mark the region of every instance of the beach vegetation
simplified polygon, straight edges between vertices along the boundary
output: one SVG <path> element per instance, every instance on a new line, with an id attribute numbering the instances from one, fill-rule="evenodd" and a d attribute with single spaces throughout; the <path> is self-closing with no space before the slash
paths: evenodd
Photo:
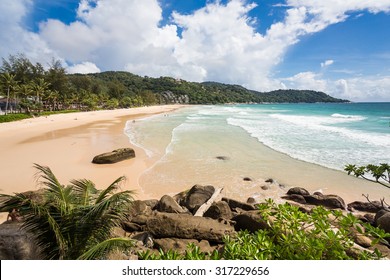
<path id="1" fill-rule="evenodd" d="M 0 98 L 0 108 L 5 114 L 12 113 L 38 113 L 44 111 L 78 110 L 82 111 L 91 110 L 124 108 L 155 105 L 160 104 L 174 104 L 178 103 L 195 104 L 257 103 L 271 102 L 275 103 L 318 102 L 346 102 L 346 100 L 336 99 L 322 92 L 306 90 L 280 90 L 269 92 L 259 92 L 247 89 L 241 86 L 210 82 L 197 83 L 169 77 L 143 77 L 126 72 L 113 71 L 91 74 L 68 74 L 60 61 L 53 59 L 46 68 L 40 63 L 33 64 L 23 53 L 15 55 L 10 55 L 8 59 L 3 58 L 0 67 L 0 95 L 6 98 Z"/>
<path id="2" fill-rule="evenodd" d="M 390 165 L 385 163 L 382 163 L 378 165 L 371 164 L 364 166 L 358 166 L 351 164 L 345 166 L 344 170 L 348 172 L 348 175 L 352 175 L 356 177 L 365 179 L 365 180 L 377 183 L 388 188 L 390 188 Z"/>
<path id="3" fill-rule="evenodd" d="M 208 253 L 203 252 L 192 243 L 183 254 L 173 251 L 160 251 L 156 254 L 149 251 L 139 252 L 139 259 L 156 260 L 170 259 L 181 260 L 217 260 L 221 259 L 230 260 L 332 260 L 365 259 L 379 259 L 383 256 L 378 250 L 370 251 L 358 250 L 354 249 L 353 234 L 354 230 L 372 237 L 373 243 L 386 242 L 385 238 L 390 237 L 384 231 L 362 222 L 351 214 L 344 215 L 341 211 L 328 210 L 320 206 L 313 209 L 312 213 L 304 213 L 297 207 L 287 203 L 278 205 L 270 199 L 259 206 L 259 210 L 264 218 L 268 220 L 270 227 L 266 230 L 259 230 L 253 233 L 246 231 L 240 231 L 235 237 L 226 236 L 222 248 Z"/>
<path id="4" fill-rule="evenodd" d="M 50 168 L 35 164 L 39 183 L 44 187 L 34 195 L 30 192 L 11 195 L 1 194 L 0 212 L 9 212 L 16 208 L 22 218 L 21 227 L 32 235 L 41 251 L 43 258 L 48 259 L 102 259 L 112 250 L 119 248 L 123 249 L 130 248 L 133 244 L 132 239 L 113 237 L 112 232 L 114 228 L 120 226 L 124 213 L 132 201 L 132 191 L 119 191 L 120 185 L 124 181 L 124 177 L 117 178 L 109 187 L 99 191 L 92 181 L 84 179 L 71 181 L 69 185 L 62 185 L 53 173 Z"/>

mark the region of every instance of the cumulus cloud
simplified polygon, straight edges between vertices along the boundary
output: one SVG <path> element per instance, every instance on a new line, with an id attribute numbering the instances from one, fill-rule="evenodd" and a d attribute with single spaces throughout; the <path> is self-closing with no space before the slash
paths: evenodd
<path id="1" fill-rule="evenodd" d="M 0 9 L 1 13 L 0 22 L 2 29 L 0 33 L 0 57 L 7 58 L 10 54 L 23 53 L 33 61 L 38 62 L 50 62 L 52 58 L 59 59 L 59 58 L 55 51 L 49 48 L 44 40 L 38 34 L 28 31 L 24 26 L 24 19 L 28 14 L 33 5 L 33 0 L 6 0 L 4 1 L 0 1 Z"/>
<path id="2" fill-rule="evenodd" d="M 230 0 L 225 4 L 220 1 L 207 1 L 205 7 L 188 14 L 172 13 L 168 24 L 162 25 L 162 9 L 158 0 L 80 0 L 76 20 L 68 25 L 54 18 L 41 23 L 37 33 L 27 31 L 23 26 L 22 19 L 34 3 L 32 0 L 6 0 L 0 2 L 0 9 L 3 15 L 0 19 L 1 25 L 10 27 L 0 33 L 0 54 L 5 57 L 7 52 L 24 52 L 30 58 L 39 59 L 51 57 L 60 58 L 72 65 L 68 70 L 84 72 L 104 70 L 126 70 L 140 75 L 155 76 L 170 76 L 195 81 L 211 80 L 242 85 L 256 90 L 270 90 L 283 87 L 310 88 L 322 90 L 332 89 L 334 92 L 358 96 L 354 80 L 328 82 L 321 75 L 308 71 L 283 79 L 276 78 L 275 67 L 281 63 L 287 50 L 304 36 L 318 32 L 333 24 L 346 20 L 351 12 L 368 11 L 372 13 L 390 12 L 390 0 L 375 1 L 337 0 L 318 1 L 306 0 L 286 0 L 283 6 L 285 13 L 283 20 L 274 23 L 262 34 L 256 30 L 256 20 L 248 15 L 257 5 L 247 0 Z M 334 60 L 328 60 L 321 63 L 322 68 L 330 66 Z M 386 85 L 386 81 L 379 81 L 381 85 Z M 377 90 L 375 94 L 381 95 L 383 92 Z M 368 79 L 366 86 L 372 85 Z"/>
<path id="3" fill-rule="evenodd" d="M 79 64 L 78 64 L 71 66 L 70 65 L 67 69 L 67 72 L 71 74 L 77 73 L 82 74 L 94 73 L 98 73 L 101 72 L 99 68 L 93 63 L 89 62 L 84 62 Z"/>
<path id="4" fill-rule="evenodd" d="M 287 88 L 306 89 L 326 92 L 327 93 L 335 97 L 358 102 L 371 101 L 389 101 L 390 76 L 379 77 L 377 76 L 360 77 L 356 78 L 340 79 L 335 80 L 325 79 L 320 73 L 308 72 L 302 72 L 290 77 L 281 79 L 281 81 Z"/>
<path id="5" fill-rule="evenodd" d="M 323 68 L 324 68 L 333 64 L 334 62 L 334 60 L 327 60 L 325 61 L 320 64 L 322 69 Z"/>

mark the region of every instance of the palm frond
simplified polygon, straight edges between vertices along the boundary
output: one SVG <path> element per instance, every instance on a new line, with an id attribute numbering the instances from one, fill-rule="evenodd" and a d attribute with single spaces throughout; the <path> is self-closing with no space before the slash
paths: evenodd
<path id="1" fill-rule="evenodd" d="M 98 189 L 97 191 L 95 184 L 90 180 L 86 179 L 80 179 L 78 180 L 72 180 L 71 183 L 72 188 L 78 198 L 80 203 L 85 206 L 89 204 L 94 196 L 98 193 Z"/>
<path id="2" fill-rule="evenodd" d="M 126 180 L 126 177 L 124 176 L 120 176 L 122 177 L 117 178 L 114 182 L 99 194 L 98 198 L 97 198 L 95 203 L 97 204 L 101 202 L 104 199 L 110 194 L 111 194 L 116 190 L 119 188 L 120 184 Z"/>
<path id="3" fill-rule="evenodd" d="M 109 252 L 112 250 L 120 248 L 123 249 L 130 248 L 134 245 L 134 241 L 130 239 L 124 238 L 111 238 L 97 244 L 91 248 L 77 259 L 82 260 L 90 260 L 103 259 L 107 254 Z"/>

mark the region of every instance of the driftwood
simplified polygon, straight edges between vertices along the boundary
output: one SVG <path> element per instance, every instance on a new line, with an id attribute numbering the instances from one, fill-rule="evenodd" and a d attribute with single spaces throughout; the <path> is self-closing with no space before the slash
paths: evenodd
<path id="1" fill-rule="evenodd" d="M 217 188 L 214 193 L 208 201 L 199 207 L 199 208 L 194 215 L 195 216 L 203 216 L 204 214 L 217 199 L 221 192 L 222 192 L 223 188 Z"/>

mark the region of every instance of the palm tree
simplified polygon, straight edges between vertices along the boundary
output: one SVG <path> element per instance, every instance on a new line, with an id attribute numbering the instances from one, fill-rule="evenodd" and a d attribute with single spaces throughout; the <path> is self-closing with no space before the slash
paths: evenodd
<path id="1" fill-rule="evenodd" d="M 14 195 L 0 195 L 1 202 L 0 211 L 9 211 L 17 208 L 23 218 L 22 228 L 33 234 L 38 245 L 41 249 L 45 259 L 96 259 L 103 258 L 111 249 L 128 248 L 133 245 L 133 241 L 126 238 L 112 238 L 112 229 L 120 225 L 125 212 L 132 200 L 132 191 L 126 191 L 116 192 L 124 177 L 117 178 L 110 186 L 103 190 L 98 190 L 92 181 L 84 179 L 71 181 L 70 185 L 66 186 L 62 185 L 48 167 L 35 164 L 35 168 L 39 171 L 39 181 L 44 186 L 41 197 L 35 198 L 25 193 L 18 193 Z"/>
<path id="2" fill-rule="evenodd" d="M 3 84 L 6 89 L 7 93 L 6 104 L 5 111 L 5 115 L 7 115 L 8 110 L 9 102 L 11 91 L 13 91 L 17 84 L 17 82 L 15 79 L 15 75 L 8 73 L 10 72 L 6 72 L 1 75 L 2 81 Z"/>
<path id="3" fill-rule="evenodd" d="M 32 87 L 33 90 L 36 96 L 36 103 L 38 104 L 40 101 L 40 97 L 44 95 L 48 88 L 50 84 L 43 79 L 44 78 L 40 78 L 33 82 Z"/>
<path id="4" fill-rule="evenodd" d="M 20 103 L 20 107 L 25 109 L 25 112 L 30 113 L 31 102 L 28 98 L 33 94 L 33 91 L 30 83 L 26 84 L 22 84 L 18 86 L 16 90 L 18 93 L 22 98 L 21 102 Z"/>

